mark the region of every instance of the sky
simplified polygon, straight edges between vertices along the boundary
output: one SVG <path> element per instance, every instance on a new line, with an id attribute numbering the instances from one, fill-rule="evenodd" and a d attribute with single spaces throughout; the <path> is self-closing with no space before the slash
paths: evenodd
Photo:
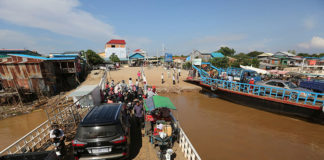
<path id="1" fill-rule="evenodd" d="M 204 52 L 210 52 L 218 50 L 221 46 L 227 46 L 235 49 L 237 53 L 242 52 L 247 53 L 255 50 L 265 52 L 272 52 L 294 50 L 298 53 L 324 53 L 324 0 L 228 0 L 224 1 L 210 0 L 159 0 L 40 0 L 0 0 L 0 48 L 11 49 L 24 49 L 35 50 L 43 54 L 91 49 L 97 52 L 103 52 L 105 43 L 112 39 L 122 39 L 126 41 L 129 52 L 139 48 L 146 50 L 150 56 L 161 55 L 163 46 L 167 52 L 179 55 L 187 55 L 195 49 Z"/>

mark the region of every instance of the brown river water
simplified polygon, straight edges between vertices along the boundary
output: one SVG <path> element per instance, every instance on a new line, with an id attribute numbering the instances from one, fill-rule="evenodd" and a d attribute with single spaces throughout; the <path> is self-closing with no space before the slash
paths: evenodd
<path id="1" fill-rule="evenodd" d="M 324 159 L 324 125 L 315 124 L 292 118 L 232 103 L 221 99 L 214 95 L 210 95 L 194 92 L 164 95 L 169 97 L 178 109 L 176 116 L 179 120 L 188 137 L 198 152 L 202 159 L 211 160 L 219 159 L 222 160 L 235 160 L 239 159 L 260 160 L 285 160 L 289 159 L 300 160 L 320 160 Z M 0 121 L 0 149 L 4 148 L 27 133 L 46 120 L 46 115 L 42 110 L 29 114 L 10 118 Z"/>
<path id="2" fill-rule="evenodd" d="M 3 120 L 0 120 L 0 150 L 2 150 L 23 136 L 42 123 L 47 120 L 47 116 L 43 110 L 37 110 L 31 113 L 17 116 L 8 118 Z"/>
<path id="3" fill-rule="evenodd" d="M 239 159 L 260 160 L 286 160 L 290 159 L 299 160 L 324 160 L 324 125 L 315 124 L 292 118 L 232 103 L 213 96 L 208 96 L 204 94 L 192 92 L 177 95 L 164 95 L 170 97 L 171 101 L 175 104 L 178 109 L 178 114 L 175 114 L 178 118 L 182 127 L 202 159 L 211 160 L 235 160 Z"/>

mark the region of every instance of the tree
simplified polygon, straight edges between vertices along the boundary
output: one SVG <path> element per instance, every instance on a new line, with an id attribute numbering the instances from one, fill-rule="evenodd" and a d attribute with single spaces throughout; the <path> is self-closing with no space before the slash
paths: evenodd
<path id="1" fill-rule="evenodd" d="M 225 56 L 233 56 L 235 53 L 236 52 L 233 48 L 231 49 L 228 47 L 221 47 L 220 49 L 215 52 L 220 52 L 221 53 Z"/>
<path id="2" fill-rule="evenodd" d="M 298 56 L 304 57 L 308 57 L 311 56 L 307 53 L 298 53 Z"/>
<path id="3" fill-rule="evenodd" d="M 87 57 L 88 62 L 89 64 L 94 65 L 100 64 L 104 62 L 104 59 L 102 58 L 92 50 L 90 49 L 88 49 L 85 53 Z"/>
<path id="4" fill-rule="evenodd" d="M 294 50 L 288 50 L 288 53 L 292 53 L 292 54 L 296 55 L 296 51 Z"/>
<path id="5" fill-rule="evenodd" d="M 109 57 L 110 61 L 115 62 L 120 62 L 120 60 L 116 54 L 114 53 Z"/>
<path id="6" fill-rule="evenodd" d="M 265 52 L 253 51 L 251 52 L 250 52 L 246 55 L 252 58 L 254 58 L 263 53 Z"/>
<path id="7" fill-rule="evenodd" d="M 210 59 L 210 63 L 215 66 L 221 68 L 227 68 L 229 65 L 229 59 L 226 57 L 222 57 L 224 58 L 214 58 Z"/>
<path id="8" fill-rule="evenodd" d="M 253 58 L 251 62 L 251 65 L 254 67 L 258 68 L 260 64 L 260 62 L 257 58 Z"/>
<path id="9" fill-rule="evenodd" d="M 247 58 L 248 56 L 244 53 L 242 52 L 233 56 L 234 58 L 239 59 Z"/>

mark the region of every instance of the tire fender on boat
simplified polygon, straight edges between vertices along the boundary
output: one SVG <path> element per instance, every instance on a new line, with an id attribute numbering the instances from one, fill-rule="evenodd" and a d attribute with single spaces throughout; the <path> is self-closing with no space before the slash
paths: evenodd
<path id="1" fill-rule="evenodd" d="M 218 89 L 218 85 L 216 83 L 211 86 L 211 90 L 214 91 Z"/>

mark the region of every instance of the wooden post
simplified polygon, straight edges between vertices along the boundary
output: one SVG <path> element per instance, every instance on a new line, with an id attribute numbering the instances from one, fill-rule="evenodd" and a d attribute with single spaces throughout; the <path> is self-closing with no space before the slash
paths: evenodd
<path id="1" fill-rule="evenodd" d="M 18 90 L 18 88 L 14 79 L 13 80 L 13 81 L 16 91 L 18 94 L 18 95 L 20 102 L 20 107 L 22 107 L 23 103 L 22 104 L 22 99 Z"/>

